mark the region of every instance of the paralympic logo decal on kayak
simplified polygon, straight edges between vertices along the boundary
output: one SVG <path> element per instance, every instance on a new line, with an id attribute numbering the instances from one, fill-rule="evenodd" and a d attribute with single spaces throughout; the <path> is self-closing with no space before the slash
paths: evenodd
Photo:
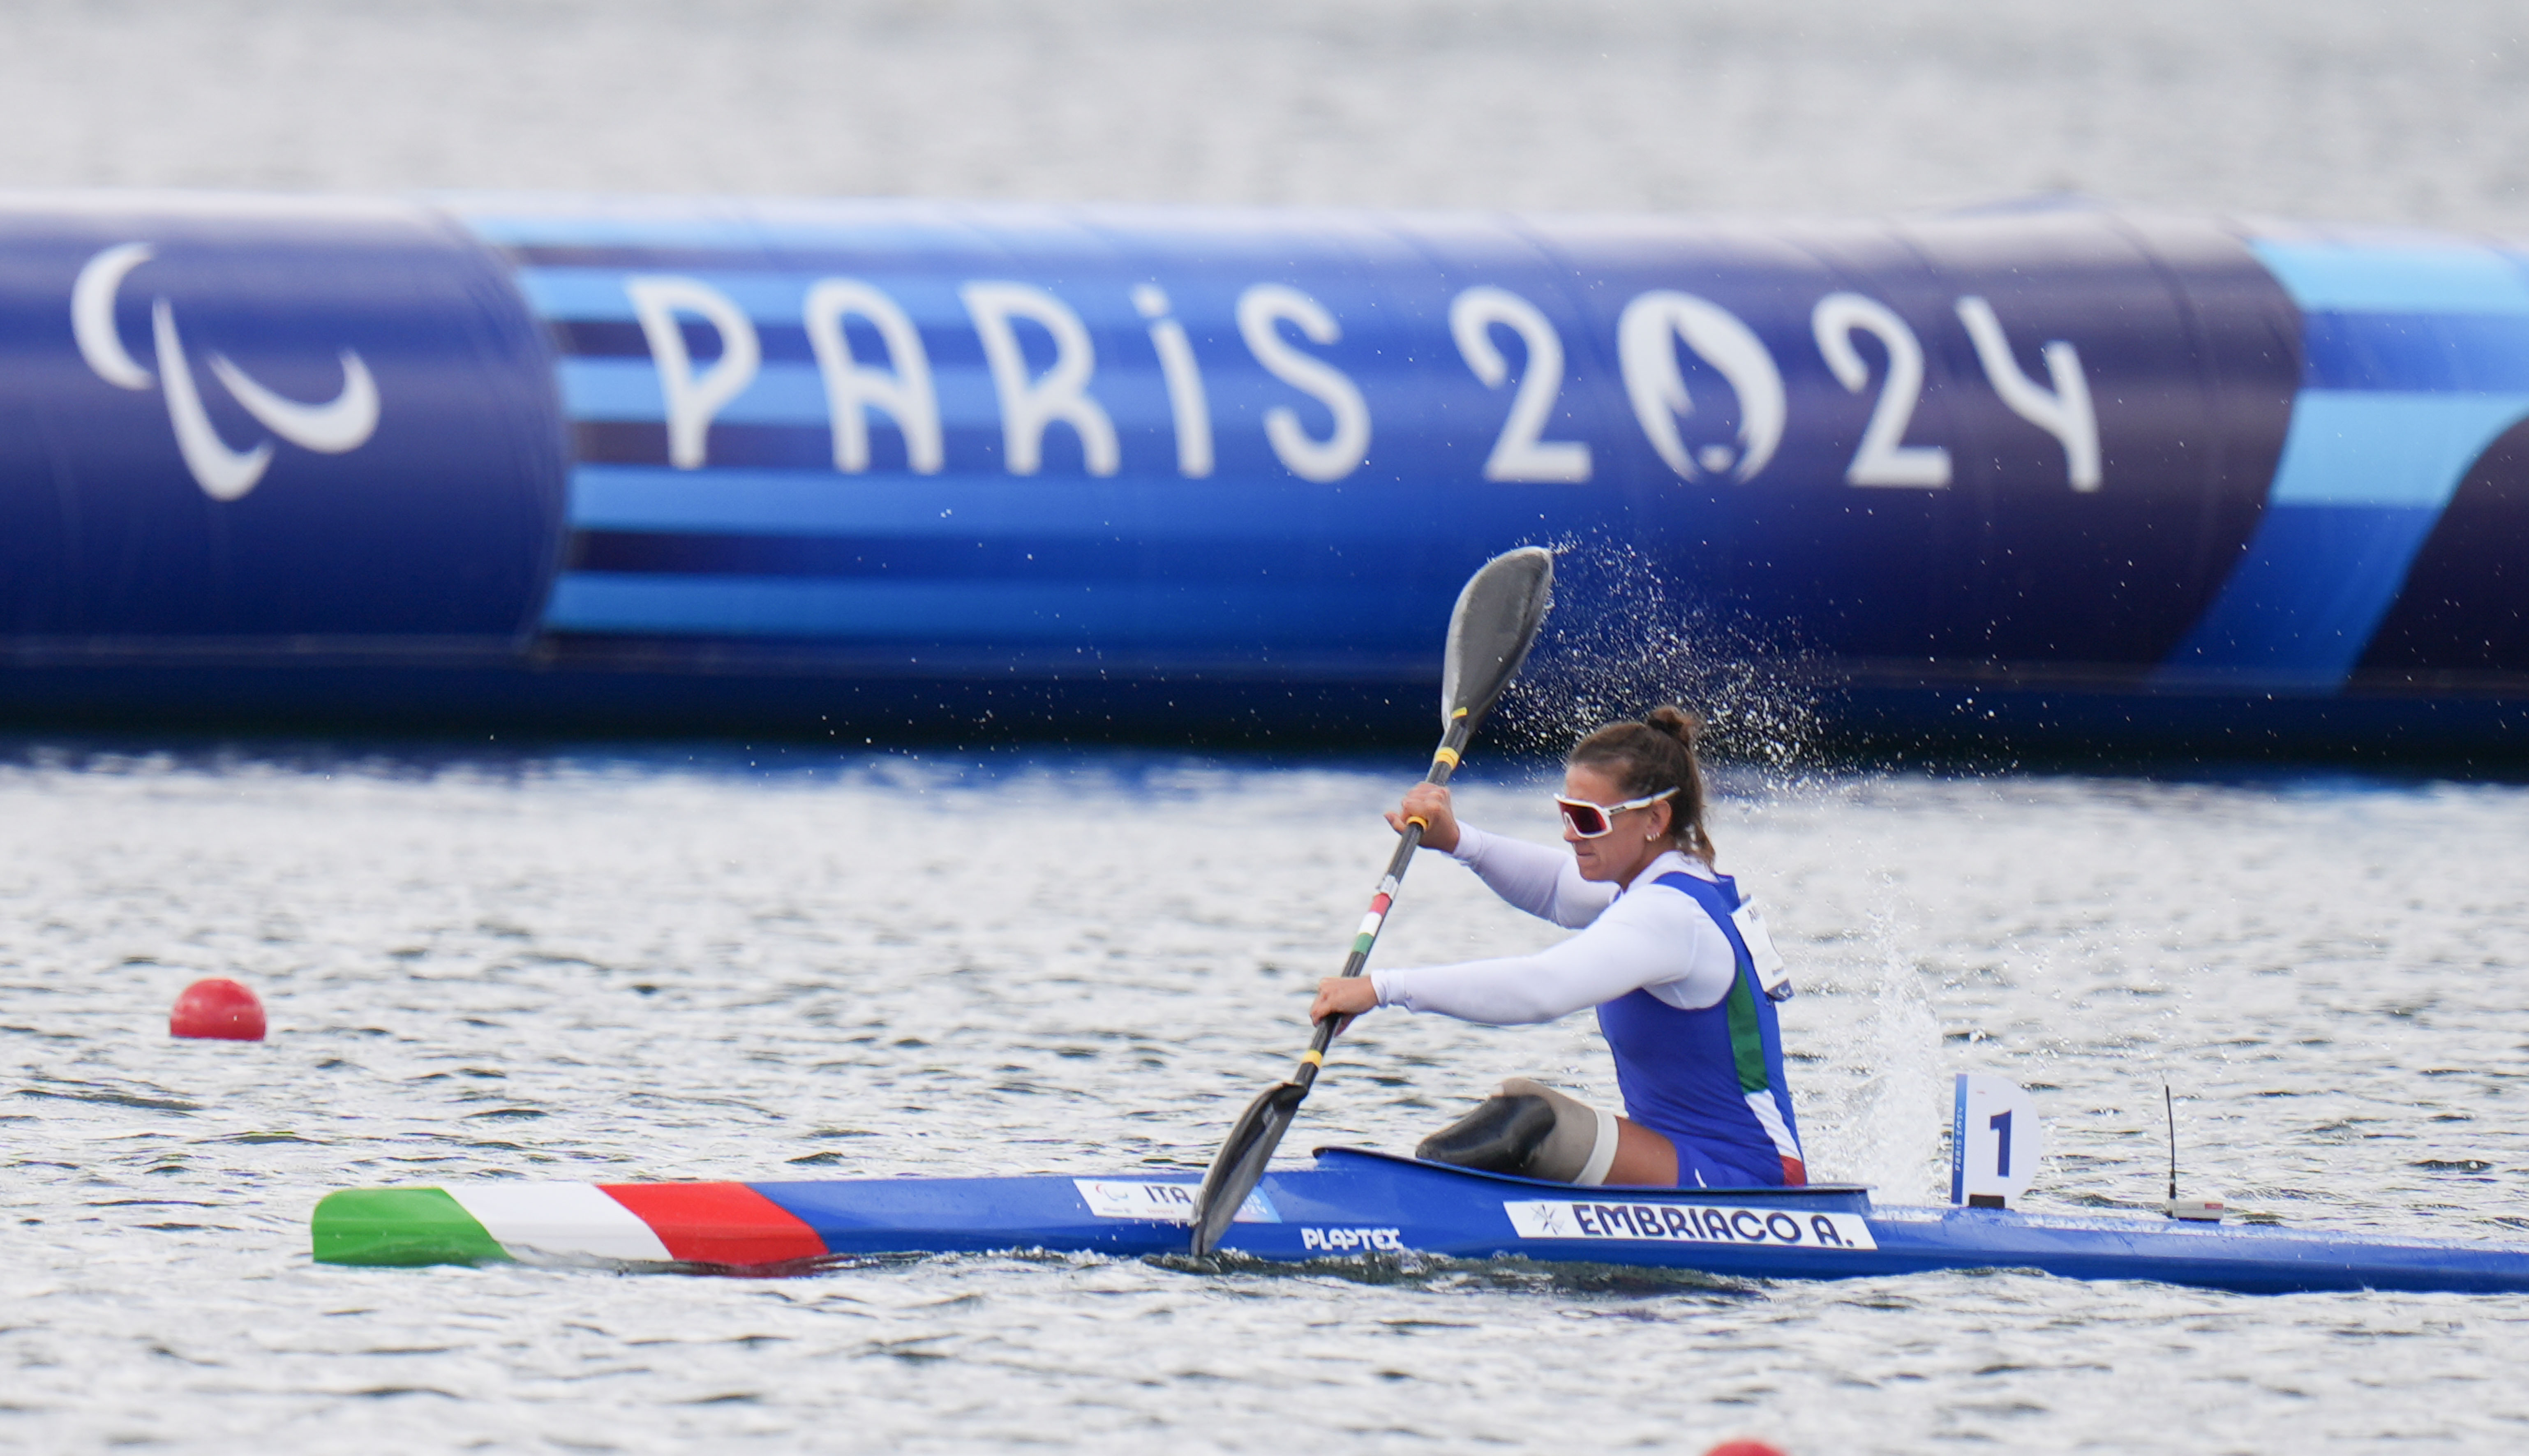
<path id="1" fill-rule="evenodd" d="M 1074 1179 L 1074 1186 L 1095 1217 L 1191 1222 L 1195 1209 L 1195 1185 L 1181 1183 L 1141 1181 Z M 1261 1189 L 1250 1194 L 1232 1220 L 1241 1223 L 1283 1221 Z"/>
<path id="2" fill-rule="evenodd" d="M 1588 1240 L 1617 1239 L 1846 1251 L 1875 1251 L 1876 1243 L 1863 1217 L 1845 1213 L 1796 1213 L 1791 1211 L 1643 1203 L 1638 1204 L 1548 1201 L 1511 1201 L 1502 1208 L 1520 1238 Z"/>
<path id="3" fill-rule="evenodd" d="M 210 419 L 183 345 L 171 302 L 162 295 L 152 300 L 152 340 L 157 372 L 135 359 L 123 344 L 114 318 L 118 294 L 128 274 L 156 255 L 147 243 L 128 243 L 101 250 L 83 266 L 72 290 L 73 335 L 83 360 L 105 383 L 134 392 L 161 387 L 180 454 L 200 489 L 215 501 L 236 501 L 253 490 L 274 458 L 274 443 L 267 439 L 242 452 L 229 448 Z M 355 350 L 339 351 L 344 385 L 334 400 L 310 405 L 268 390 L 222 353 L 207 354 L 207 367 L 248 414 L 284 441 L 318 454 L 342 454 L 357 449 L 371 438 L 378 424 L 381 401 L 372 375 Z"/>

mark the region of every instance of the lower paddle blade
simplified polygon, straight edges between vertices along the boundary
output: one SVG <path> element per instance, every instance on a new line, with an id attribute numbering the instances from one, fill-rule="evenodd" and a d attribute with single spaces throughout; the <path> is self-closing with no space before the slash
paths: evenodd
<path id="1" fill-rule="evenodd" d="M 1198 1257 L 1211 1253 L 1245 1202 L 1260 1183 L 1266 1166 L 1309 1090 L 1304 1086 L 1286 1081 L 1264 1091 L 1242 1112 L 1208 1172 L 1196 1201 L 1191 1249 Z"/>
<path id="2" fill-rule="evenodd" d="M 1550 605 L 1554 556 L 1544 548 L 1528 546 L 1495 558 L 1478 570 L 1463 589 L 1453 611 L 1446 643 L 1441 704 L 1444 728 L 1462 712 L 1471 729 L 1483 719 L 1525 662 Z"/>

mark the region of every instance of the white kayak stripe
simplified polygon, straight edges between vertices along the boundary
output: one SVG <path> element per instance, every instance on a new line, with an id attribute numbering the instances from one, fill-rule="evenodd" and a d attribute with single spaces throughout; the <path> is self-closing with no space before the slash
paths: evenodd
<path id="1" fill-rule="evenodd" d="M 512 1253 L 647 1262 L 670 1262 L 673 1258 L 655 1232 L 628 1209 L 593 1185 L 580 1182 L 492 1182 L 448 1187 L 446 1191 L 507 1250 Z"/>

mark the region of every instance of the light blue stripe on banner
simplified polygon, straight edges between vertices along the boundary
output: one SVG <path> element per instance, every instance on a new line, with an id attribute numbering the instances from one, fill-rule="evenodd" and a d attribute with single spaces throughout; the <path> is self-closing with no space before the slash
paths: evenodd
<path id="1" fill-rule="evenodd" d="M 851 475 L 820 471 L 728 468 L 683 471 L 662 466 L 583 465 L 574 470 L 568 496 L 573 529 L 686 534 L 1008 539 L 1030 536 L 1181 542 L 1294 539 L 1332 542 L 1400 538 L 1431 511 L 1431 496 L 1407 490 L 1344 492 L 1291 479 L 1127 480 L 922 476 L 899 472 Z"/>
<path id="2" fill-rule="evenodd" d="M 576 421 L 660 423 L 666 416 L 657 366 L 647 357 L 563 357 L 557 365 L 566 416 Z M 748 387 L 713 415 L 713 423 L 830 426 L 830 415 L 821 371 L 814 363 L 763 362 Z M 1157 369 L 1102 364 L 1087 392 L 1119 430 L 1157 428 L 1170 423 L 1163 384 Z M 932 379 L 943 428 L 965 427 L 999 430 L 998 400 L 989 370 L 980 366 L 935 366 Z M 892 414 L 873 406 L 867 411 L 874 429 L 893 428 Z M 1068 423 L 1049 427 L 1057 437 L 1071 434 Z M 710 370 L 712 359 L 696 363 L 697 374 Z"/>
<path id="3" fill-rule="evenodd" d="M 2529 413 L 2529 396 L 2304 391 L 2297 400 L 2265 516 L 2219 597 L 2164 665 L 2158 676 L 2169 684 L 2261 685 L 2293 692 L 2332 692 L 2341 687 L 2399 593 L 2413 560 L 2467 472 L 2495 439 Z"/>
<path id="4" fill-rule="evenodd" d="M 771 327 L 804 327 L 804 304 L 814 284 L 840 276 L 857 277 L 877 285 L 920 328 L 966 330 L 971 324 L 953 280 L 930 271 L 903 277 L 894 272 L 844 275 L 832 268 L 816 271 L 771 268 L 749 271 L 569 266 L 520 268 L 513 274 L 532 310 L 541 318 L 576 322 L 635 323 L 638 317 L 625 284 L 631 277 L 663 274 L 698 281 L 723 295 L 755 324 Z M 1093 289 L 1053 288 L 1053 292 L 1090 322 L 1138 329 L 1143 326 L 1124 289 L 1105 286 Z"/>
<path id="5" fill-rule="evenodd" d="M 2331 693 L 2341 688 L 2399 590 L 2415 553 L 2440 517 L 2435 509 L 2338 506 L 2270 506 L 2250 546 L 2219 597 L 2156 675 L 2167 686 L 2263 687 L 2291 693 Z"/>
<path id="6" fill-rule="evenodd" d="M 2355 243 L 2258 241 L 2249 245 L 2304 311 L 2491 314 L 2529 314 L 2529 276 L 2502 254 L 2489 248 L 2454 245 L 2366 245 Z"/>
<path id="7" fill-rule="evenodd" d="M 1076 232 L 1079 224 L 1052 208 L 1030 209 L 1026 204 L 946 206 L 910 200 L 804 202 L 732 201 L 713 199 L 626 204 L 619 198 L 560 198 L 552 210 L 519 209 L 514 199 L 449 194 L 439 198 L 474 236 L 493 245 L 511 247 L 708 250 L 760 254 L 773 249 L 816 247 L 941 255 L 989 253 L 992 244 L 977 234 L 978 223 L 1012 224 L 1049 231 Z"/>
<path id="8" fill-rule="evenodd" d="M 1093 644 L 1103 651 L 1185 643 L 1219 645 L 1224 637 L 1286 640 L 1314 635 L 1330 642 L 1384 624 L 1370 596 L 1392 605 L 1399 593 L 1380 586 L 1329 591 L 1320 584 L 1032 583 L 979 581 L 886 581 L 584 572 L 569 572 L 558 581 L 543 623 L 550 630 L 619 634 L 812 638 L 845 641 L 958 641 L 1002 644 Z"/>
<path id="9" fill-rule="evenodd" d="M 2438 394 L 2305 390 L 2297 397 L 2269 500 L 2272 505 L 2395 506 L 2439 509 L 2448 503 L 2467 469 L 2503 431 L 2529 413 L 2529 394 Z"/>
<path id="10" fill-rule="evenodd" d="M 564 357 L 557 365 L 565 414 L 575 421 L 663 422 L 666 414 L 658 368 L 648 358 Z M 712 415 L 714 423 L 828 425 L 828 410 L 823 382 L 816 366 L 784 363 L 764 363 L 746 389 Z M 713 360 L 699 362 L 696 373 L 709 370 Z"/>
<path id="11" fill-rule="evenodd" d="M 541 318 L 592 322 L 633 322 L 637 317 L 625 282 L 646 272 L 630 268 L 524 268 L 518 269 L 514 276 L 532 310 Z M 701 281 L 726 297 L 758 324 L 799 324 L 809 277 L 777 272 L 670 270 L 649 270 Z"/>

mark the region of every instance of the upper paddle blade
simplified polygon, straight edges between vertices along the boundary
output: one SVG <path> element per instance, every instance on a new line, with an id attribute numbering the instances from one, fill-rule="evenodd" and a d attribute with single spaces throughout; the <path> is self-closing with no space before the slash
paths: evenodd
<path id="1" fill-rule="evenodd" d="M 1499 698 L 1527 657 L 1549 607 L 1553 570 L 1553 553 L 1541 547 L 1527 547 L 1498 556 L 1478 570 L 1463 589 L 1452 614 L 1447 640 L 1441 701 L 1444 730 L 1463 710 L 1471 731 Z"/>
<path id="2" fill-rule="evenodd" d="M 1262 1178 L 1271 1157 L 1308 1093 L 1308 1088 L 1286 1081 L 1264 1091 L 1242 1112 L 1209 1170 L 1197 1198 L 1191 1251 L 1200 1257 L 1212 1251 Z"/>

